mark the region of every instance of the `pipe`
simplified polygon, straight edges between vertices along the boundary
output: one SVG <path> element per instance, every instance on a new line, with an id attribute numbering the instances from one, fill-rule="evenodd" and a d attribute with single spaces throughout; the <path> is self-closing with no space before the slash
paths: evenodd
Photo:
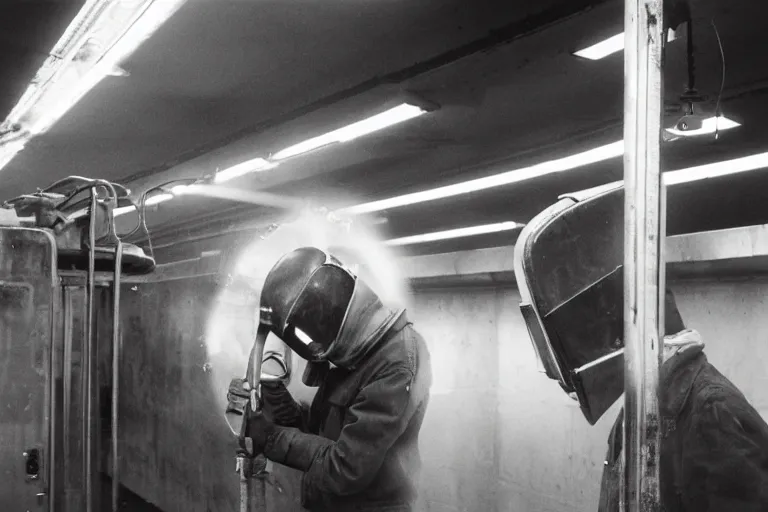
<path id="1" fill-rule="evenodd" d="M 95 349 L 94 344 L 94 333 L 95 257 L 96 227 L 95 218 L 98 205 L 96 187 L 91 187 L 91 196 L 89 230 L 88 266 L 86 289 L 86 341 L 83 353 L 86 365 L 85 372 L 85 391 L 86 405 L 84 412 L 85 441 L 84 446 L 85 455 L 84 466 L 86 512 L 94 512 L 93 473 L 93 440 L 94 396 L 93 389 L 94 381 L 93 374 L 95 369 L 94 362 Z"/>
<path id="2" fill-rule="evenodd" d="M 660 430 L 657 391 L 663 333 L 664 275 L 663 241 L 665 237 L 665 196 L 660 168 L 660 145 L 662 125 L 662 102 L 663 0 L 625 0 L 625 91 L 624 136 L 625 144 L 624 165 L 625 205 L 624 280 L 625 406 L 623 465 L 620 509 L 629 512 L 655 512 L 660 510 L 659 469 Z"/>
<path id="3" fill-rule="evenodd" d="M 118 512 L 119 478 L 118 436 L 118 425 L 119 373 L 122 347 L 119 329 L 121 269 L 123 248 L 122 242 L 118 239 L 115 251 L 115 262 L 113 286 L 112 362 L 112 387 L 111 410 L 111 437 L 112 459 L 112 512 Z"/>

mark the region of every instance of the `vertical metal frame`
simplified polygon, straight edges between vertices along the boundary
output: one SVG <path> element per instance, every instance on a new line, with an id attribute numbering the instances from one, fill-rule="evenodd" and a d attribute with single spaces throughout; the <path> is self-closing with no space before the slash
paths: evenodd
<path id="1" fill-rule="evenodd" d="M 660 426 L 658 404 L 656 396 L 663 341 L 664 261 L 660 241 L 665 239 L 665 197 L 660 169 L 660 154 L 662 107 L 663 0 L 625 0 L 625 52 L 624 173 L 625 195 L 624 287 L 625 379 L 625 408 L 623 464 L 623 476 L 621 484 L 621 510 L 629 512 L 647 512 L 660 510 L 659 465 Z"/>

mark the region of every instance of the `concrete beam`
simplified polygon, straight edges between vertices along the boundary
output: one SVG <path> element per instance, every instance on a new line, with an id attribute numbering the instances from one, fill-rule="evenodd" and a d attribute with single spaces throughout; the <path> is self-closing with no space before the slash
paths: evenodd
<path id="1" fill-rule="evenodd" d="M 666 250 L 668 275 L 672 278 L 709 277 L 728 275 L 751 275 L 768 273 L 768 224 L 673 236 L 667 238 Z M 494 284 L 505 283 L 514 284 L 513 261 L 513 246 L 405 258 L 402 262 L 405 273 L 415 286 L 462 284 Z"/>

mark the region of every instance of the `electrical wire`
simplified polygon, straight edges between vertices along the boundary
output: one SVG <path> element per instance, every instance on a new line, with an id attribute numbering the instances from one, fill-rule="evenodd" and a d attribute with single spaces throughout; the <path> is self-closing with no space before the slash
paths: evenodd
<path id="1" fill-rule="evenodd" d="M 200 181 L 200 178 L 181 178 L 183 179 L 172 180 L 153 187 L 146 190 L 141 194 L 139 201 L 139 205 L 134 204 L 139 218 L 137 226 L 128 236 L 131 236 L 136 233 L 139 229 L 143 228 L 147 241 L 150 255 L 154 260 L 155 256 L 150 233 L 146 221 L 146 201 L 148 196 L 151 192 L 159 190 L 161 191 L 165 189 L 169 186 L 175 184 L 187 183 L 191 185 Z"/>
<path id="2" fill-rule="evenodd" d="M 714 18 L 711 21 L 717 40 L 720 52 L 721 60 L 721 83 L 716 103 L 715 112 L 715 139 L 719 139 L 719 123 L 721 112 L 721 101 L 724 90 L 726 75 L 726 64 L 724 50 L 720 35 L 715 23 Z"/>

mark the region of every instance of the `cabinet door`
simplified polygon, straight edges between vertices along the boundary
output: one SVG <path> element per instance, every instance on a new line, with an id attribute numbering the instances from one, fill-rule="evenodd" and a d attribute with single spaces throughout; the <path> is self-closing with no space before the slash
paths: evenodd
<path id="1" fill-rule="evenodd" d="M 49 433 L 51 421 L 52 401 L 51 388 L 53 317 L 55 294 L 55 244 L 51 235 L 41 230 L 17 228 L 0 228 L 0 481 L 0 511 L 47 511 L 49 488 L 52 478 Z"/>

